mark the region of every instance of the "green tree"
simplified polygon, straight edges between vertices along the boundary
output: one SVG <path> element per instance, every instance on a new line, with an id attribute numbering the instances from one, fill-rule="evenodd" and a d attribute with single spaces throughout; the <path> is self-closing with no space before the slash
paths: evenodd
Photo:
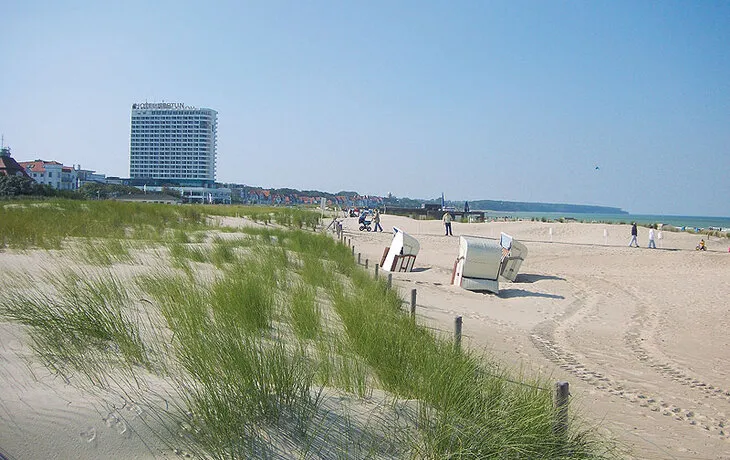
<path id="1" fill-rule="evenodd" d="M 55 196 L 56 192 L 52 187 L 36 183 L 33 179 L 25 176 L 10 176 L 0 175 L 0 196 L 40 195 L 41 196 Z"/>
<path id="2" fill-rule="evenodd" d="M 113 184 L 104 184 L 91 182 L 87 182 L 80 187 L 78 191 L 82 196 L 88 199 L 105 199 L 112 198 L 123 195 L 136 194 L 142 193 L 141 191 L 135 187 Z"/>

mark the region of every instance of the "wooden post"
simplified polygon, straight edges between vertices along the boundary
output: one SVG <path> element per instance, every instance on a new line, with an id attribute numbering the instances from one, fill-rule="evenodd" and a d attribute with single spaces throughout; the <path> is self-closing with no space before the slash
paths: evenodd
<path id="1" fill-rule="evenodd" d="M 416 305 L 417 289 L 413 288 L 411 291 L 411 303 L 410 310 L 412 319 L 415 320 L 416 312 Z"/>
<path id="2" fill-rule="evenodd" d="M 379 279 L 378 278 L 379 266 L 379 264 L 375 264 L 375 280 Z"/>
<path id="3" fill-rule="evenodd" d="M 389 273 L 388 275 L 387 282 L 387 286 L 389 290 L 392 286 L 392 273 Z"/>
<path id="4" fill-rule="evenodd" d="M 555 393 L 554 404 L 556 413 L 553 431 L 555 434 L 562 435 L 566 434 L 568 429 L 568 414 L 569 392 L 569 383 L 564 381 L 557 381 L 555 387 Z"/>
<path id="5" fill-rule="evenodd" d="M 365 268 L 367 271 L 369 263 L 369 259 L 366 258 L 365 261 Z"/>
<path id="6" fill-rule="evenodd" d="M 462 316 L 456 316 L 455 320 L 454 339 L 454 346 L 457 351 L 461 349 L 462 329 Z"/>
<path id="7" fill-rule="evenodd" d="M 357 264 L 360 265 L 361 261 L 361 253 L 358 252 L 357 257 Z"/>
<path id="8" fill-rule="evenodd" d="M 353 245 L 351 248 L 352 255 L 354 258 L 355 253 L 355 249 Z"/>

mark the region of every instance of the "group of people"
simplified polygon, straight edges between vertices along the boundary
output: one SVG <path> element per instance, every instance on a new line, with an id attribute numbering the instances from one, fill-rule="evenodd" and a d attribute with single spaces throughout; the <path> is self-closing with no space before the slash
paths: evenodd
<path id="1" fill-rule="evenodd" d="M 631 232 L 631 239 L 628 247 L 640 247 L 638 243 L 638 233 L 637 224 L 633 222 Z M 655 231 L 653 227 L 650 227 L 648 237 L 648 248 L 656 249 L 655 238 Z M 706 251 L 707 250 L 705 241 L 702 238 L 699 243 L 696 247 L 696 250 Z"/>
<path id="2" fill-rule="evenodd" d="M 632 223 L 631 235 L 631 239 L 628 247 L 640 247 L 638 241 L 638 231 L 636 223 Z M 648 248 L 656 249 L 655 238 L 655 231 L 653 227 L 650 227 L 649 231 L 648 240 Z"/>
<path id="3" fill-rule="evenodd" d="M 373 231 L 378 231 L 382 232 L 383 229 L 380 223 L 381 218 L 379 209 L 376 208 L 373 212 L 372 220 L 371 221 L 374 225 Z M 363 210 L 360 212 L 359 219 L 359 224 L 368 224 L 371 222 L 367 222 L 367 212 Z"/>
<path id="4" fill-rule="evenodd" d="M 631 224 L 631 241 L 629 241 L 629 247 L 633 246 L 639 248 L 639 229 L 636 228 L 636 222 Z M 649 244 L 648 249 L 656 249 L 656 243 L 654 239 L 655 235 L 654 230 L 653 226 L 649 228 Z"/>
<path id="5" fill-rule="evenodd" d="M 445 212 L 442 218 L 442 220 L 445 226 L 445 236 L 453 236 L 451 222 L 452 224 L 453 218 L 449 212 Z M 374 225 L 373 231 L 378 231 L 382 232 L 383 229 L 380 223 L 381 218 L 379 209 L 376 208 L 373 212 L 372 219 L 371 221 Z M 359 223 L 364 224 L 369 223 L 365 220 L 367 215 L 366 211 L 361 211 L 359 218 Z"/>

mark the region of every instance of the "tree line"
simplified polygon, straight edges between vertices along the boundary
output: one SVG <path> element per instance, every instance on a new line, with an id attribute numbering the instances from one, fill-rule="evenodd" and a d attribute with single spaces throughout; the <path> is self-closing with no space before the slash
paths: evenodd
<path id="1" fill-rule="evenodd" d="M 82 185 L 78 190 L 58 190 L 47 184 L 40 184 L 31 178 L 24 176 L 10 176 L 0 175 L 0 197 L 18 197 L 23 196 L 56 197 L 75 199 L 104 199 L 113 198 L 122 195 L 135 194 L 141 192 L 134 187 L 112 184 L 87 183 Z"/>

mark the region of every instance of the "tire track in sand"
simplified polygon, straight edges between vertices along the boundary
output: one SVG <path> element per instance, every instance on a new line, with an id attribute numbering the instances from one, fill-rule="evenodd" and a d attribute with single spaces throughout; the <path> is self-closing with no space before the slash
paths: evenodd
<path id="1" fill-rule="evenodd" d="M 573 280 L 569 282 L 573 289 L 575 298 L 563 313 L 550 320 L 544 321 L 535 326 L 530 333 L 530 338 L 534 346 L 548 359 L 564 370 L 597 389 L 628 401 L 644 409 L 670 417 L 679 422 L 688 423 L 723 439 L 730 440 L 730 423 L 722 413 L 711 416 L 700 413 L 696 410 L 684 409 L 670 402 L 671 396 L 665 397 L 654 395 L 620 382 L 617 377 L 606 375 L 609 371 L 603 373 L 592 369 L 588 365 L 590 359 L 578 350 L 570 350 L 568 331 L 597 316 L 599 305 L 608 303 L 601 301 L 604 296 L 587 285 Z M 625 333 L 623 339 L 629 350 L 641 365 L 665 379 L 669 375 L 685 375 L 681 370 L 652 356 L 641 343 L 641 338 L 647 336 L 643 329 L 651 326 L 647 312 L 648 305 L 626 290 L 618 288 L 621 294 L 628 297 L 635 307 L 629 327 Z M 717 391 L 697 379 L 698 384 L 689 387 L 720 397 L 725 397 L 723 390 Z M 613 293 L 618 287 L 602 278 L 592 277 L 592 282 L 598 280 L 609 285 Z M 672 378 L 673 382 L 681 384 L 688 381 Z M 711 412 L 715 412 L 711 406 L 705 405 Z"/>
<path id="2" fill-rule="evenodd" d="M 641 295 L 630 291 L 616 284 L 607 282 L 613 285 L 613 289 L 622 291 L 627 295 L 636 300 L 636 309 L 632 319 L 631 326 L 624 335 L 624 341 L 640 361 L 668 379 L 702 393 L 706 396 L 730 402 L 730 388 L 724 388 L 717 384 L 706 382 L 701 378 L 663 354 L 656 345 L 656 335 L 659 328 L 658 324 L 659 312 L 653 307 L 651 303 L 641 299 Z"/>

